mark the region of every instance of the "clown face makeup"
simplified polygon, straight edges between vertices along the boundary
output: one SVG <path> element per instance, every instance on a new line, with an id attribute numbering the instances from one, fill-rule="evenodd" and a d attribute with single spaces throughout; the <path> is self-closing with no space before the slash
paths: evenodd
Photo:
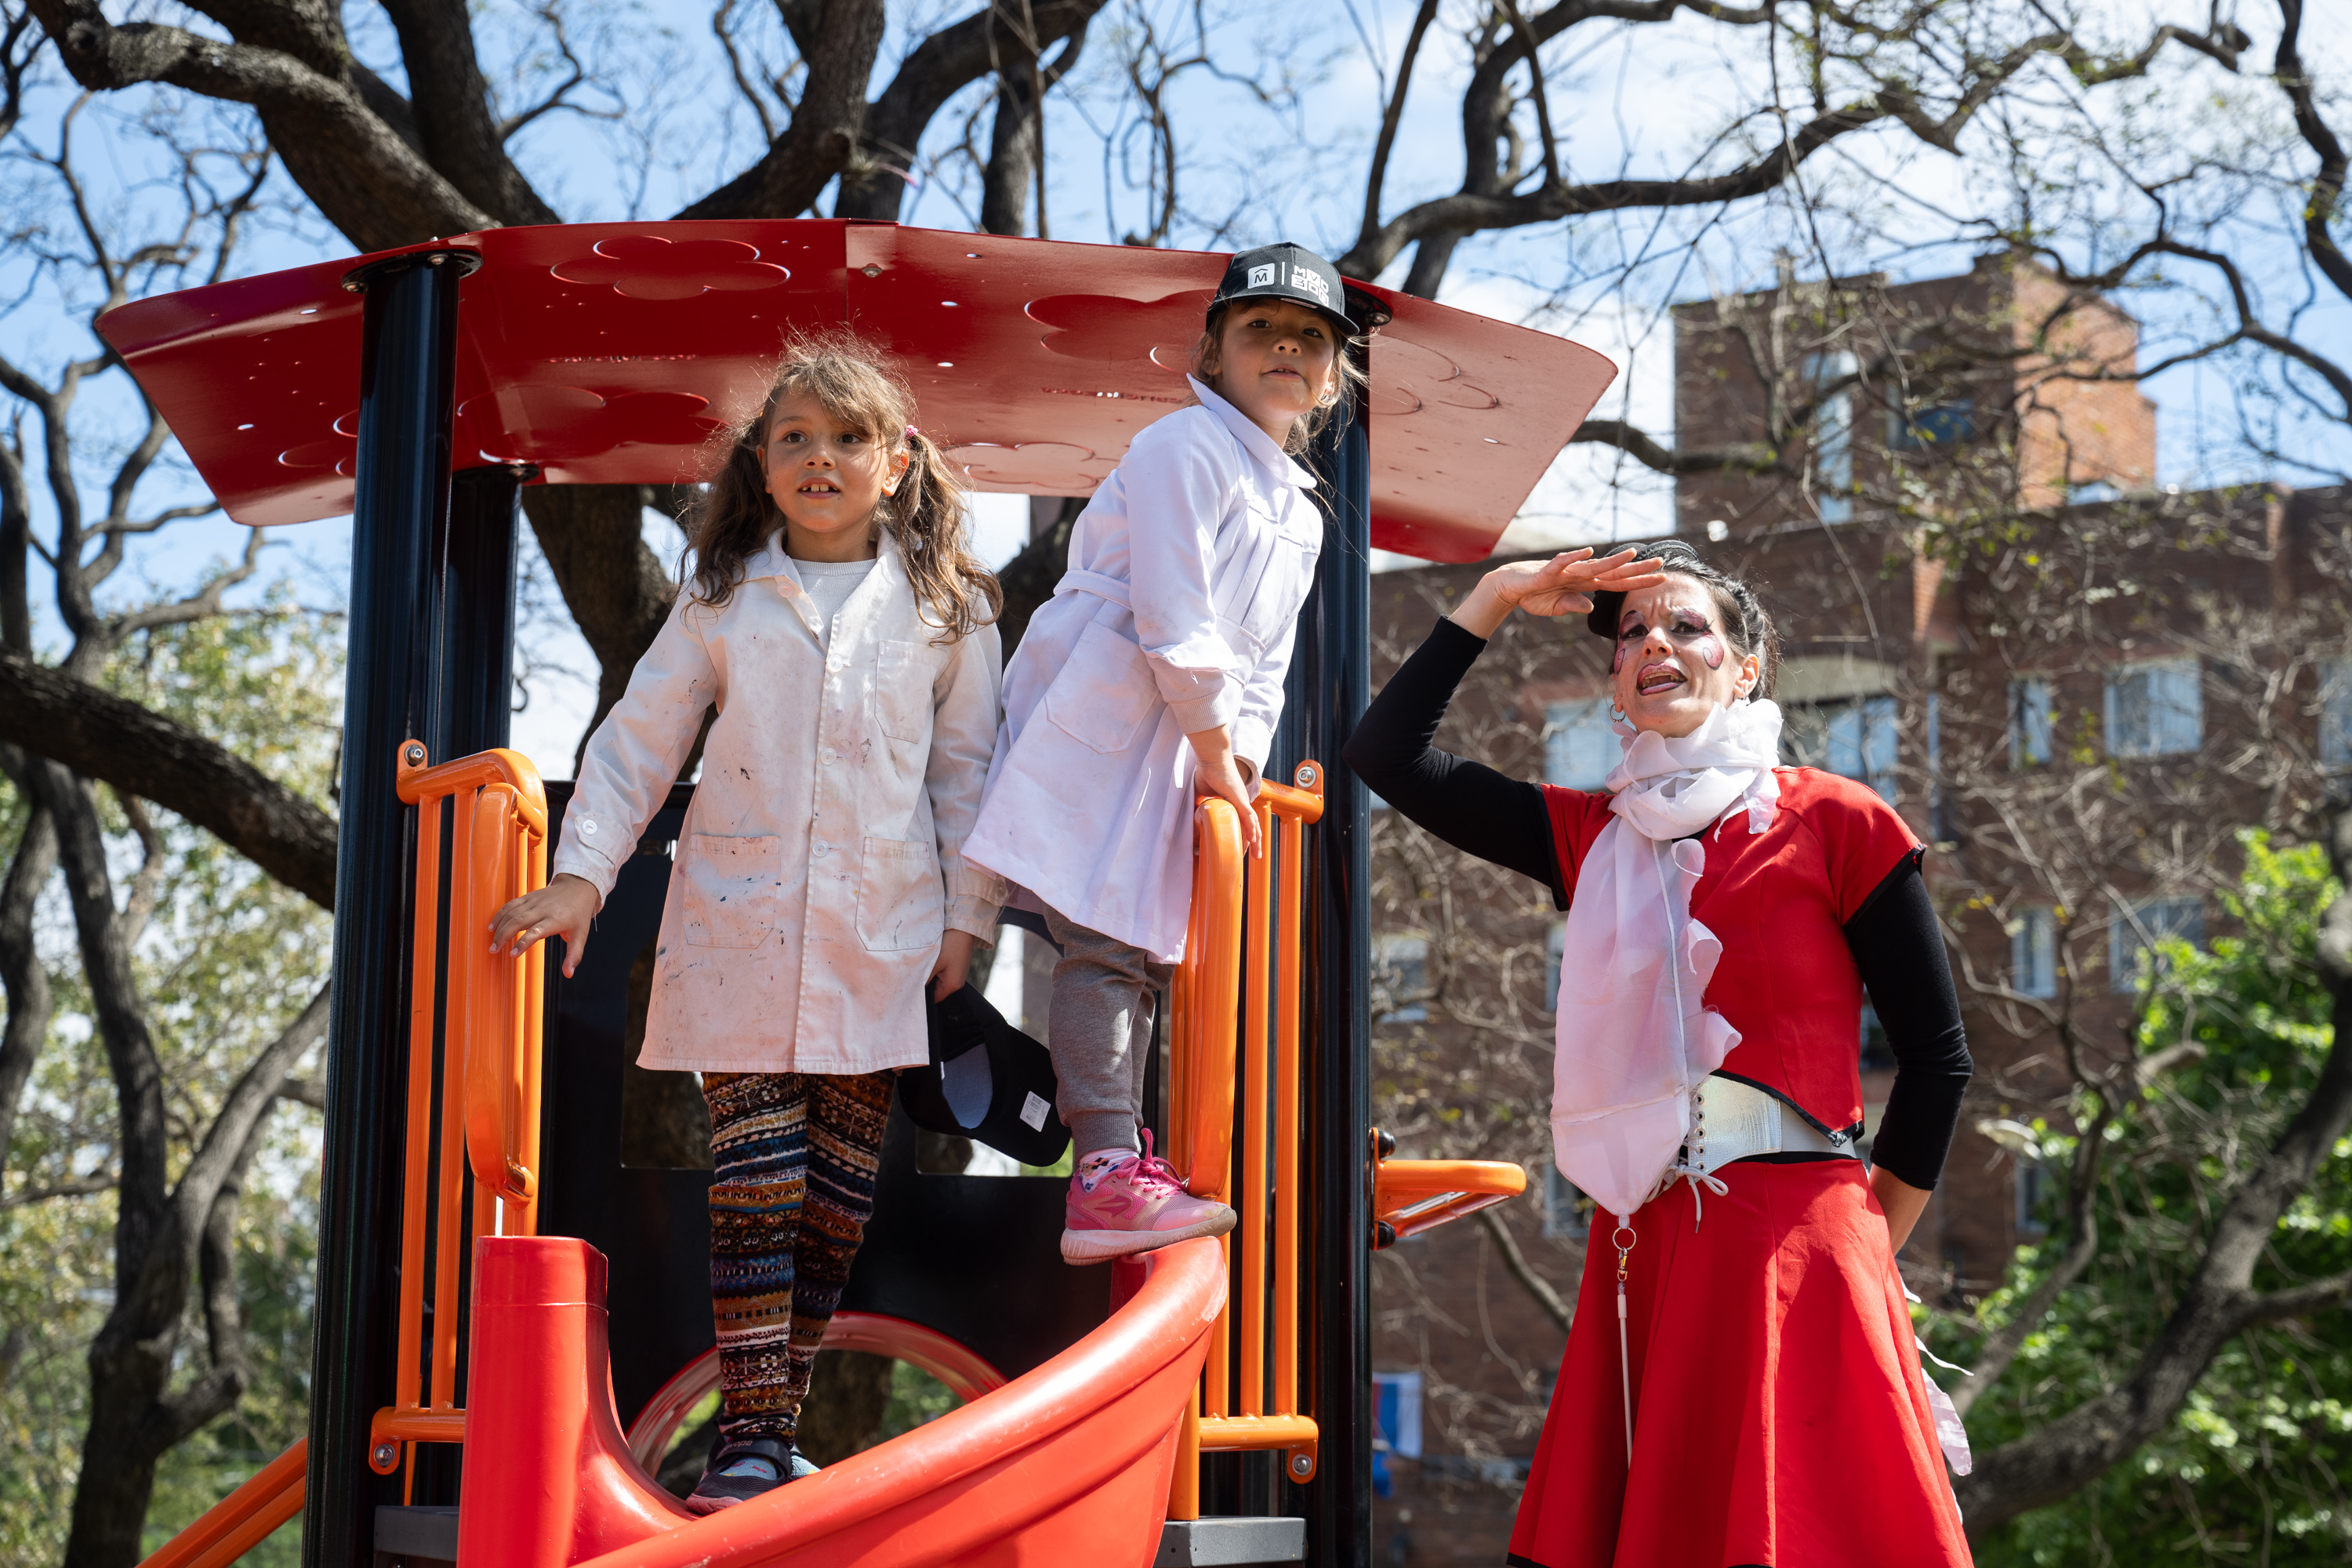
<path id="1" fill-rule="evenodd" d="M 1630 594 L 1622 605 L 1612 663 L 1612 689 L 1618 706 L 1635 727 L 1675 737 L 1692 732 L 1712 710 L 1746 696 L 1755 686 L 1759 666 L 1755 656 L 1734 656 L 1718 626 L 1718 610 L 1705 585 L 1686 577 L 1670 576 L 1663 584 Z"/>

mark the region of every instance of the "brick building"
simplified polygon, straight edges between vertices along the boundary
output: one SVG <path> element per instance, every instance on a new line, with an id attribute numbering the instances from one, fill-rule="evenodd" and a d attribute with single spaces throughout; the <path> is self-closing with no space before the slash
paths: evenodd
<path id="1" fill-rule="evenodd" d="M 1861 778 L 1890 800 L 1930 846 L 1928 884 L 1945 918 L 1978 1072 L 1943 1183 L 1902 1258 L 1916 1292 L 1962 1311 L 1999 1283 L 2016 1247 L 2041 1234 L 2060 1194 L 2036 1160 L 2035 1119 L 2060 1115 L 2075 1073 L 2104 1074 L 2130 1052 L 2136 993 L 2162 938 L 2216 935 L 2241 827 L 2303 834 L 2352 753 L 2352 658 L 2343 604 L 2352 564 L 2352 495 L 2265 486 L 2185 494 L 2156 491 L 2155 412 L 2134 381 L 2137 325 L 2105 300 L 2073 297 L 2040 270 L 1993 257 L 1959 277 L 1897 286 L 1869 277 L 1685 305 L 1676 310 L 1676 448 L 1730 464 L 1677 484 L 1676 531 L 1756 584 L 1784 640 L 1779 689 L 1790 761 Z M 1527 879 L 1473 864 L 1383 812 L 1374 840 L 1379 1112 L 1407 1154 L 1519 1159 L 1538 1177 L 1529 1201 L 1500 1210 L 1519 1261 L 1475 1223 L 1408 1242 L 1379 1259 L 1375 1357 L 1397 1415 L 1378 1538 L 1397 1565 L 1498 1562 L 1563 1338 L 1514 1267 L 1574 1298 L 1584 1235 L 1576 1198 L 1545 1167 L 1551 1015 L 1560 921 Z M 1439 743 L 1519 776 L 1595 788 L 1613 760 L 1603 646 L 1580 626 L 1513 617 L 1467 682 Z M 1372 585 L 1376 683 L 1486 570 L 1475 564 L 1385 573 Z M 1867 1008 L 1854 1029 L 1873 1129 L 1894 1074 Z"/>

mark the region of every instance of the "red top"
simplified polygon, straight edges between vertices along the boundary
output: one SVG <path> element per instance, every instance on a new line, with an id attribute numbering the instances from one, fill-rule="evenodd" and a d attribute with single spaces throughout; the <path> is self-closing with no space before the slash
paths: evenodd
<path id="1" fill-rule="evenodd" d="M 1858 1021 L 1865 993 L 1842 928 L 1903 860 L 1925 852 L 1900 816 L 1865 784 L 1809 768 L 1780 768 L 1780 794 L 1770 826 L 1760 836 L 1749 833 L 1744 810 L 1732 813 L 1704 834 L 1706 868 L 1692 894 L 1690 915 L 1719 937 L 1722 956 L 1703 1001 L 1741 1033 L 1720 1070 L 1779 1092 L 1826 1129 L 1843 1130 L 1862 1121 Z M 1544 786 L 1563 886 L 1572 899 L 1583 858 L 1612 816 L 1609 795 Z"/>

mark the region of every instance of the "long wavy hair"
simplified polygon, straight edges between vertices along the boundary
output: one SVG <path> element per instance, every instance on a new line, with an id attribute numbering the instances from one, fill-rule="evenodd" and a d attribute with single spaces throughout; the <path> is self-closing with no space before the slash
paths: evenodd
<path id="1" fill-rule="evenodd" d="M 1334 334 L 1335 356 L 1332 384 L 1312 409 L 1294 421 L 1282 449 L 1294 457 L 1307 449 L 1318 434 L 1336 416 L 1344 418 L 1352 400 L 1369 388 L 1369 377 L 1360 363 L 1370 340 L 1365 336 L 1349 337 L 1329 317 L 1323 318 Z M 1221 374 L 1223 329 L 1234 306 L 1262 303 L 1256 300 L 1228 300 L 1211 307 L 1191 356 L 1192 374 L 1223 396 L 1218 379 Z"/>
<path id="2" fill-rule="evenodd" d="M 730 601 L 750 560 L 784 523 L 769 492 L 760 456 L 777 407 L 793 396 L 807 395 L 842 425 L 859 431 L 888 455 L 909 451 L 912 459 L 897 487 L 875 509 L 874 525 L 897 543 L 927 623 L 941 628 L 937 643 L 951 643 L 996 620 L 1003 597 L 996 578 L 967 548 L 968 486 L 931 436 L 918 429 L 915 396 L 873 345 L 847 331 L 795 334 L 788 340 L 758 412 L 716 436 L 704 481 L 684 520 L 693 572 L 689 589 L 696 601 L 718 609 Z"/>

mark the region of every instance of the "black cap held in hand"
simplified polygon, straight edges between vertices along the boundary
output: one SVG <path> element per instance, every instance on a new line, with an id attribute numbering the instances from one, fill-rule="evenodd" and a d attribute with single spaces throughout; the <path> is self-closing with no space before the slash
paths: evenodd
<path id="1" fill-rule="evenodd" d="M 1344 285 L 1336 268 L 1321 256 L 1298 245 L 1284 243 L 1240 252 L 1232 258 L 1211 303 L 1211 309 L 1230 301 L 1255 299 L 1280 299 L 1297 302 L 1324 315 L 1351 336 L 1360 330 L 1347 314 Z"/>
<path id="2" fill-rule="evenodd" d="M 976 988 L 968 984 L 945 999 L 927 1003 L 930 1063 L 905 1070 L 897 1081 L 900 1105 L 918 1128 L 983 1142 L 1025 1164 L 1045 1167 L 1058 1162 L 1070 1139 L 1055 1108 L 1055 1079 L 1047 1048 L 1004 1019 Z"/>

